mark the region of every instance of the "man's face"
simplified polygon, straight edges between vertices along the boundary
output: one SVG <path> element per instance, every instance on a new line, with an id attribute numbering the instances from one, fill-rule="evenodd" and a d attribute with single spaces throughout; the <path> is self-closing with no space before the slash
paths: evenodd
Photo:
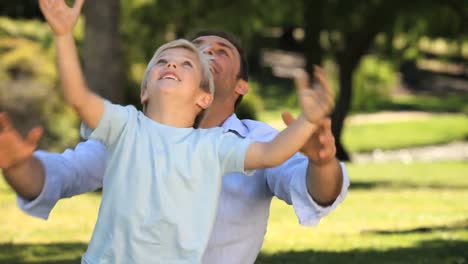
<path id="1" fill-rule="evenodd" d="M 240 71 L 240 55 L 235 46 L 226 39 L 216 36 L 200 36 L 192 42 L 200 47 L 206 46 L 204 52 L 213 56 L 212 64 L 212 70 L 215 86 L 216 87 L 215 98 L 221 98 L 232 95 L 238 80 L 238 75 Z"/>

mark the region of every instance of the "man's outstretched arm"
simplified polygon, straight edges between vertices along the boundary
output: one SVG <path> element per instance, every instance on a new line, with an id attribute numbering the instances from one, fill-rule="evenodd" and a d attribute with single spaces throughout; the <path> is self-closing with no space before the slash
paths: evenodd
<path id="1" fill-rule="evenodd" d="M 92 191 L 101 187 L 106 166 L 107 154 L 106 147 L 100 141 L 90 140 L 80 143 L 75 149 L 68 149 L 62 153 L 53 153 L 42 151 L 33 152 L 36 148 L 42 133 L 42 128 L 35 128 L 24 138 L 14 129 L 6 113 L 0 113 L 0 168 L 6 181 L 18 195 L 18 204 L 21 209 L 31 215 L 43 218 L 47 218 L 51 210 L 60 199 Z"/>
<path id="2" fill-rule="evenodd" d="M 33 152 L 36 148 L 43 130 L 40 126 L 32 129 L 24 139 L 17 130 L 15 130 L 7 114 L 2 112 L 0 115 L 0 168 L 3 169 L 3 174 L 6 181 L 18 194 L 26 199 L 33 199 L 39 195 L 44 184 L 44 170 L 41 163 L 37 158 L 33 157 Z"/>

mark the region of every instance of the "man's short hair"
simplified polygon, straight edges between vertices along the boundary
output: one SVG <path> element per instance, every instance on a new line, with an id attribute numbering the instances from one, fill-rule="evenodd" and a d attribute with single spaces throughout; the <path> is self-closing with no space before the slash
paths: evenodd
<path id="1" fill-rule="evenodd" d="M 231 43 L 235 47 L 238 52 L 240 56 L 240 67 L 238 75 L 236 77 L 245 81 L 248 82 L 248 62 L 240 41 L 235 35 L 227 31 L 219 30 L 200 30 L 194 34 L 190 39 L 192 41 L 200 37 L 205 36 L 216 36 L 225 39 Z M 235 109 L 239 105 L 242 100 L 243 96 L 244 95 L 240 95 L 235 103 Z"/>

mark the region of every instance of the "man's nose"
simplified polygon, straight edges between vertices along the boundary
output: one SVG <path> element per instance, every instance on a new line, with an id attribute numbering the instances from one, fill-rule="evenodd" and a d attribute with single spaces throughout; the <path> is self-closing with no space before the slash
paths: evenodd
<path id="1" fill-rule="evenodd" d="M 203 49 L 203 53 L 213 56 L 214 52 L 213 53 L 213 48 L 210 46 L 207 47 Z"/>

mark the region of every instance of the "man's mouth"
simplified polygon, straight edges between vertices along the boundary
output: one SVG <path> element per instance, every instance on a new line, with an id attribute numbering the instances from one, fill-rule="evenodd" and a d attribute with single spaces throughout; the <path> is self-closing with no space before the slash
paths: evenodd
<path id="1" fill-rule="evenodd" d="M 214 61 L 211 63 L 211 68 L 210 66 L 212 74 L 216 74 L 219 73 L 219 67 Z"/>

